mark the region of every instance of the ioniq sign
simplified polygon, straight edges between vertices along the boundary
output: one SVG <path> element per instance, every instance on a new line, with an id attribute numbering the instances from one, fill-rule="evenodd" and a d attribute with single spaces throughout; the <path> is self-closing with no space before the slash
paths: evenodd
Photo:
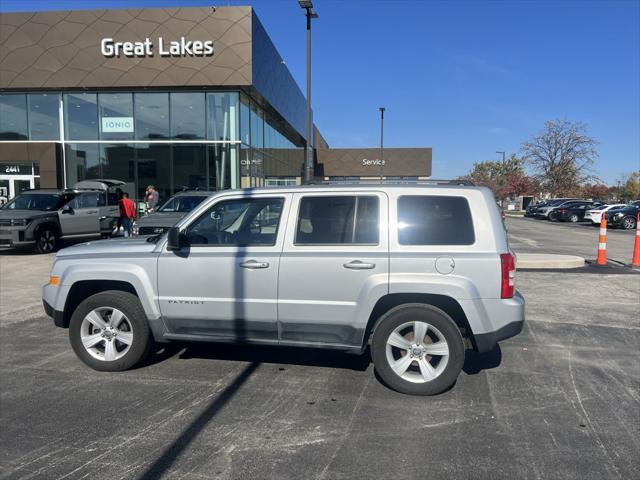
<path id="1" fill-rule="evenodd" d="M 129 133 L 134 132 L 134 126 L 133 117 L 102 117 L 102 133 Z"/>
<path id="2" fill-rule="evenodd" d="M 152 57 L 157 53 L 160 57 L 207 57 L 214 55 L 214 44 L 213 40 L 189 40 L 184 37 L 180 37 L 180 40 L 174 40 L 170 41 L 166 40 L 162 37 L 158 37 L 155 43 L 148 37 L 141 41 L 116 41 L 112 38 L 103 38 L 101 41 L 101 52 L 103 56 L 108 58 L 119 57 L 133 57 L 137 58 Z"/>

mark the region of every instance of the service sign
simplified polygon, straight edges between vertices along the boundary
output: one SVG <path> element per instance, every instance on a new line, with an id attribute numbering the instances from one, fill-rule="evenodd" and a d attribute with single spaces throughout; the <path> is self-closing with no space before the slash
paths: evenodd
<path id="1" fill-rule="evenodd" d="M 102 133 L 130 133 L 134 132 L 134 124 L 133 117 L 102 117 Z"/>
<path id="2" fill-rule="evenodd" d="M 148 57 L 152 57 L 156 54 L 162 57 L 208 57 L 214 55 L 214 44 L 213 40 L 190 40 L 183 36 L 178 40 L 166 40 L 162 37 L 158 37 L 155 41 L 148 37 L 141 41 L 116 41 L 112 38 L 103 38 L 101 41 L 101 52 L 103 56 L 108 58 L 117 57 L 134 57 L 139 58 Z"/>

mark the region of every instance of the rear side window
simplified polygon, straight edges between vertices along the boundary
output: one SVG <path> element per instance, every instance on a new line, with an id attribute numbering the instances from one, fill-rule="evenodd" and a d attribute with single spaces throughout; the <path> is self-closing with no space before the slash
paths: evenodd
<path id="1" fill-rule="evenodd" d="M 295 242 L 298 245 L 379 244 L 379 202 L 377 197 L 371 196 L 319 196 L 317 197 L 305 197 L 301 199 L 297 226 Z"/>
<path id="2" fill-rule="evenodd" d="M 471 214 L 467 200 L 463 197 L 445 196 L 401 196 L 398 201 L 398 233 L 399 243 L 403 245 L 470 245 L 475 242 L 475 238 Z"/>

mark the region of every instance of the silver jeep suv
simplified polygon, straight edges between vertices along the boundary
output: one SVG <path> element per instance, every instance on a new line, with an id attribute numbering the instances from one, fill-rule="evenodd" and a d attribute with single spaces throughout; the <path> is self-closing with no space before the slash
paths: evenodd
<path id="1" fill-rule="evenodd" d="M 524 299 L 514 288 L 515 264 L 495 199 L 488 188 L 435 183 L 422 185 L 332 185 L 227 191 L 210 196 L 164 235 L 137 239 L 96 241 L 68 248 L 57 253 L 49 283 L 43 287 L 44 309 L 58 327 L 68 327 L 72 347 L 83 362 L 96 370 L 115 371 L 131 368 L 147 354 L 153 342 L 184 341 L 223 342 L 332 348 L 362 353 L 369 347 L 378 376 L 390 387 L 403 393 L 427 395 L 443 392 L 454 383 L 464 364 L 465 350 L 490 351 L 497 342 L 520 333 L 524 319 Z"/>

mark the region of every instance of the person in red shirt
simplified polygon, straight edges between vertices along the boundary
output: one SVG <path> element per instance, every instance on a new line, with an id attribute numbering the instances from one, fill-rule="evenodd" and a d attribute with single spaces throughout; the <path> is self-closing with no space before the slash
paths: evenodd
<path id="1" fill-rule="evenodd" d="M 120 216 L 121 224 L 124 230 L 124 236 L 127 237 L 131 236 L 132 231 L 133 223 L 136 217 L 136 209 L 135 202 L 130 199 L 128 193 L 124 192 L 121 199 L 119 200 Z"/>

